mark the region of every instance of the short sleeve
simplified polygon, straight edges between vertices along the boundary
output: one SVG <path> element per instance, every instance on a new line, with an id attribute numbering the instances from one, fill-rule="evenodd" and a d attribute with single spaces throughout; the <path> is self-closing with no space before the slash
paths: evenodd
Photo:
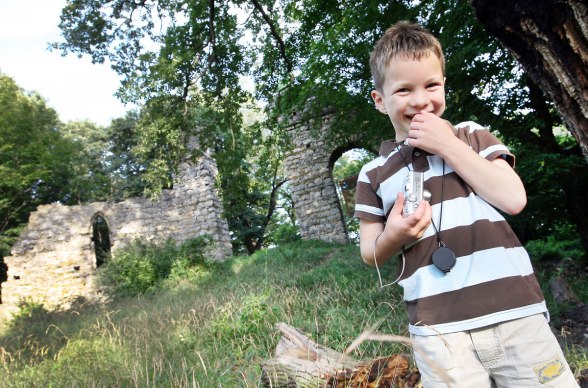
<path id="1" fill-rule="evenodd" d="M 487 129 L 473 122 L 467 122 L 456 125 L 458 131 L 458 137 L 462 138 L 475 151 L 482 157 L 488 160 L 492 161 L 498 158 L 503 158 L 513 169 L 515 165 L 515 157 L 503 143 Z"/>
<path id="2" fill-rule="evenodd" d="M 381 198 L 377 192 L 377 186 L 373 183 L 377 181 L 377 168 L 372 169 L 369 163 L 362 168 L 358 178 L 356 189 L 356 197 L 354 217 L 367 220 L 385 222 L 385 217 Z"/>

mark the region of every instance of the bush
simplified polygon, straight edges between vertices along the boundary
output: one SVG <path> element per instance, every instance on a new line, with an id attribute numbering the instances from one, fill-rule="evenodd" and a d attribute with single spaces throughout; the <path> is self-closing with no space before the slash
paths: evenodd
<path id="1" fill-rule="evenodd" d="M 270 238 L 268 240 L 272 241 L 277 246 L 301 240 L 299 226 L 285 223 L 283 224 L 279 224 L 271 234 Z"/>
<path id="2" fill-rule="evenodd" d="M 532 240 L 526 243 L 525 247 L 534 263 L 537 264 L 552 262 L 558 262 L 564 259 L 571 259 L 580 262 L 585 253 L 579 237 L 568 227 L 560 227 L 554 233 L 543 240 Z"/>
<path id="3" fill-rule="evenodd" d="M 162 285 L 165 280 L 172 279 L 176 280 L 207 266 L 204 253 L 206 248 L 210 243 L 210 237 L 200 237 L 187 240 L 178 246 L 173 240 L 167 240 L 164 244 L 146 243 L 138 240 L 118 251 L 108 260 L 99 273 L 99 280 L 101 285 L 106 287 L 113 295 L 124 295 L 133 296 L 154 290 Z"/>
<path id="4" fill-rule="evenodd" d="M 17 328 L 29 325 L 31 320 L 37 320 L 46 316 L 51 313 L 45 308 L 43 303 L 35 301 L 31 299 L 22 299 L 18 305 L 19 310 L 12 315 L 12 319 L 10 322 L 10 328 Z"/>

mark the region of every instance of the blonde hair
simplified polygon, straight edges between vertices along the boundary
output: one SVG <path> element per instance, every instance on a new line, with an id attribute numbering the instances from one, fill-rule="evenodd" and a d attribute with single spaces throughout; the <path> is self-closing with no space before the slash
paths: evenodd
<path id="1" fill-rule="evenodd" d="M 407 21 L 400 21 L 386 30 L 384 34 L 378 41 L 370 56 L 370 67 L 376 90 L 381 91 L 385 80 L 385 76 L 387 68 L 391 60 L 397 57 L 419 60 L 431 54 L 431 52 L 437 56 L 441 63 L 443 75 L 445 75 L 445 61 L 441 45 L 437 38 L 428 30 L 417 24 Z"/>

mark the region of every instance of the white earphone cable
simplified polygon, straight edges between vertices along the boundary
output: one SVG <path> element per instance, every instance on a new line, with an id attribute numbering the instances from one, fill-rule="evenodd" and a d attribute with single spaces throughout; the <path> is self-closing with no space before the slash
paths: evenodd
<path id="1" fill-rule="evenodd" d="M 380 287 L 382 289 L 385 287 L 390 286 L 395 284 L 399 281 L 403 274 L 405 269 L 406 260 L 405 256 L 404 249 L 401 250 L 402 260 L 402 269 L 400 274 L 397 278 L 397 279 L 390 283 L 384 285 L 382 281 L 381 275 L 378 266 L 376 255 L 377 242 L 379 238 L 382 234 L 383 232 L 376 237 L 376 238 L 374 242 L 374 246 L 373 255 L 375 265 L 379 281 Z"/>

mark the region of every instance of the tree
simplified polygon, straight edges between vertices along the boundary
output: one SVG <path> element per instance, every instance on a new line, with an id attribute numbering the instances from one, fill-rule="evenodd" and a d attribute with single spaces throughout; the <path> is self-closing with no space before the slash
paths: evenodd
<path id="1" fill-rule="evenodd" d="M 277 220 L 276 213 L 283 187 L 287 180 L 281 166 L 285 146 L 279 143 L 284 139 L 265 128 L 258 122 L 234 133 L 230 137 L 217 142 L 215 153 L 221 174 L 219 184 L 224 206 L 224 214 L 228 221 L 233 238 L 233 248 L 236 253 L 252 253 L 275 241 L 268 237 L 268 229 L 272 229 L 269 225 Z M 280 236 L 272 233 L 273 237 L 285 240 L 293 236 Z M 283 230 L 279 233 L 283 234 L 287 231 Z"/>
<path id="2" fill-rule="evenodd" d="M 142 176 L 146 173 L 146 164 L 141 162 L 138 146 L 140 142 L 137 125 L 140 115 L 138 111 L 128 111 L 124 117 L 113 119 L 107 129 L 107 136 L 109 140 L 108 151 L 106 155 L 106 162 L 111 179 L 112 185 L 111 200 L 121 200 L 135 196 L 142 196 L 148 187 Z"/>
<path id="3" fill-rule="evenodd" d="M 578 142 L 579 147 L 567 143 L 565 148 L 558 145 L 553 136 L 552 121 L 548 112 L 549 107 L 544 104 L 542 109 L 536 110 L 545 124 L 538 127 L 544 141 L 537 147 L 544 152 L 567 158 L 561 174 L 550 182 L 560 181 L 566 195 L 564 200 L 570 216 L 576 224 L 586 251 L 588 251 L 588 212 L 584 203 L 588 186 L 588 173 L 586 165 L 580 166 L 576 161 L 578 156 L 582 155 L 588 164 L 588 32 L 586 28 L 588 8 L 585 2 L 575 0 L 559 1 L 544 1 L 539 4 L 531 1 L 516 2 L 504 1 L 470 0 L 476 16 L 486 28 L 504 44 L 526 71 L 528 75 L 538 87 L 528 83 L 531 93 L 531 98 L 540 101 L 544 100 L 539 87 L 552 102 L 569 130 Z"/>
<path id="4" fill-rule="evenodd" d="M 471 0 L 476 16 L 488 30 L 504 44 L 521 64 L 528 74 L 550 99 L 555 105 L 567 127 L 579 143 L 584 157 L 588 164 L 588 31 L 586 27 L 588 7 L 584 1 L 576 0 L 557 1 L 553 0 L 543 1 L 539 4 L 532 1 L 515 2 L 504 0 L 495 1 L 481 0 Z"/>
<path id="5" fill-rule="evenodd" d="M 35 93 L 26 93 L 9 77 L 0 72 L 0 246 L 0 256 L 7 255 L 20 230 L 27 223 L 29 214 L 39 205 L 59 201 L 63 203 L 70 203 L 72 196 L 68 182 L 73 178 L 72 166 L 74 161 L 79 159 L 75 144 L 62 137 L 59 128 L 60 123 L 56 112 L 48 107 L 44 99 Z"/>
<path id="6" fill-rule="evenodd" d="M 155 115 L 146 115 L 136 131 L 141 139 L 139 148 L 157 162 L 147 168 L 147 183 L 154 187 L 165 185 L 181 153 L 183 142 L 194 133 L 198 135 L 202 146 L 216 149 L 221 179 L 241 183 L 241 193 L 227 202 L 234 205 L 243 201 L 251 206 L 232 206 L 243 211 L 242 219 L 253 219 L 245 213 L 252 211 L 262 220 L 253 184 L 243 176 L 252 172 L 239 164 L 248 159 L 242 141 L 243 121 L 239 107 L 251 99 L 250 93 L 241 86 L 239 78 L 247 75 L 255 80 L 255 97 L 264 101 L 268 108 L 267 125 L 278 137 L 284 134 L 278 131 L 287 121 L 278 119 L 294 112 L 317 114 L 329 106 L 336 116 L 328 135 L 330 141 L 343 147 L 375 150 L 382 139 L 393 137 L 387 117 L 376 113 L 368 95 L 372 85 L 368 64 L 369 54 L 376 40 L 390 24 L 402 18 L 420 22 L 440 38 L 447 54 L 447 119 L 454 122 L 473 120 L 488 126 L 518 153 L 527 151 L 537 163 L 551 162 L 554 158 L 540 159 L 547 144 L 553 153 L 574 154 L 553 135 L 553 127 L 560 123 L 551 106 L 504 47 L 489 35 L 475 18 L 468 0 L 381 1 L 317 0 L 236 0 L 223 2 L 178 0 L 148 2 L 70 0 L 63 11 L 60 26 L 66 41 L 53 45 L 64 53 L 89 54 L 96 63 L 108 59 L 124 78 L 118 95 L 124 100 L 146 105 Z M 566 181 L 539 181 L 542 189 L 547 183 L 554 187 L 548 199 L 556 210 L 548 217 L 536 210 L 533 222 L 520 224 L 526 238 L 535 239 L 552 232 L 555 225 L 567 224 L 575 210 L 573 204 L 578 191 Z M 566 167 L 565 175 L 578 176 L 586 172 L 574 164 Z"/>
<path id="7" fill-rule="evenodd" d="M 107 133 L 106 129 L 91 122 L 86 120 L 84 121 L 72 121 L 62 125 L 60 131 L 64 139 L 68 140 L 73 143 L 79 155 L 77 162 L 72 167 L 72 177 L 68 183 L 70 192 L 71 200 L 79 204 L 88 201 L 103 201 L 109 199 L 112 189 L 112 185 L 110 176 L 106 162 L 106 157 L 109 147 Z"/>

